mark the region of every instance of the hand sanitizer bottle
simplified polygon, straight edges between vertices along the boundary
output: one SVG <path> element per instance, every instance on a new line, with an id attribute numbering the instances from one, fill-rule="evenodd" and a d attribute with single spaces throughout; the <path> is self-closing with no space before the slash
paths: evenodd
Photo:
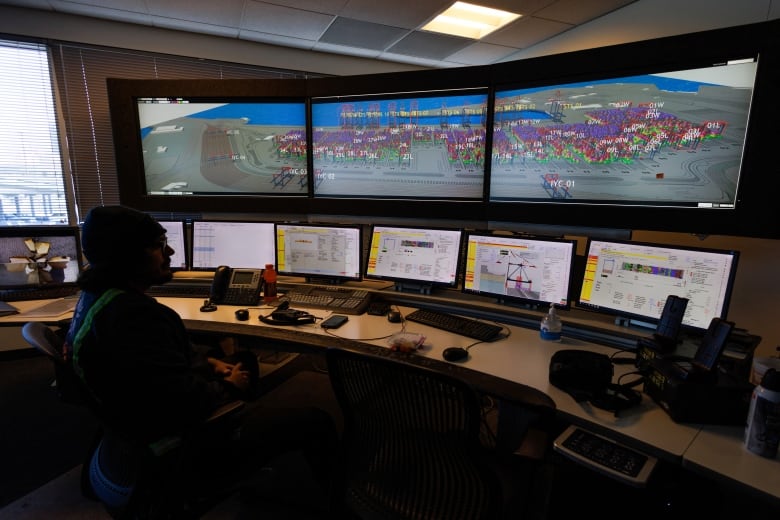
<path id="1" fill-rule="evenodd" d="M 551 304 L 547 315 L 542 319 L 540 327 L 540 335 L 542 339 L 553 341 L 560 341 L 561 339 L 562 324 L 555 308 L 555 304 Z"/>

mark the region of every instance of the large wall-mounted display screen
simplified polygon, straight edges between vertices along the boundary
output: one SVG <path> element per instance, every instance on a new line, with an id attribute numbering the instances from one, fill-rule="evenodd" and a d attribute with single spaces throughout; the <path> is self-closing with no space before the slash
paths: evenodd
<path id="1" fill-rule="evenodd" d="M 209 195 L 308 195 L 307 171 L 306 106 L 304 101 L 211 99 L 180 97 L 141 97 L 136 99 L 143 158 L 143 168 L 146 193 L 154 196 Z"/>
<path id="2" fill-rule="evenodd" d="M 688 208 L 735 208 L 742 171 L 741 167 L 758 63 L 755 57 L 704 67 L 665 71 L 651 74 L 608 78 L 572 83 L 552 83 L 521 89 L 497 89 L 495 97 L 490 201 L 550 202 L 636 206 L 672 206 Z"/>
<path id="3" fill-rule="evenodd" d="M 344 98 L 312 98 L 312 140 L 314 197 L 344 197 L 386 199 L 451 199 L 482 200 L 485 180 L 487 111 L 488 89 L 476 89 L 468 91 L 447 91 Z"/>

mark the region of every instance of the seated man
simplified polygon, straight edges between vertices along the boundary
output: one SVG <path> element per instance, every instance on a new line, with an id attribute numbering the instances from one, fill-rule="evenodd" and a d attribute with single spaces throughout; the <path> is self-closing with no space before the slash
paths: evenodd
<path id="1" fill-rule="evenodd" d="M 122 431 L 145 443 L 181 433 L 204 422 L 216 409 L 227 402 L 245 397 L 250 384 L 250 371 L 240 363 L 233 364 L 200 355 L 191 343 L 183 323 L 177 312 L 143 293 L 151 285 L 165 283 L 171 279 L 170 260 L 174 251 L 167 245 L 164 228 L 149 215 L 123 206 L 94 207 L 86 217 L 82 231 L 82 246 L 89 265 L 78 279 L 82 291 L 66 340 L 67 354 L 77 372 L 100 403 L 104 419 Z M 240 439 L 225 438 L 224 443 L 214 447 L 224 467 L 242 469 L 247 465 L 259 469 L 278 453 L 302 449 L 320 483 L 327 487 L 337 439 L 337 431 L 331 415 L 317 408 L 268 408 L 252 403 L 240 415 Z"/>

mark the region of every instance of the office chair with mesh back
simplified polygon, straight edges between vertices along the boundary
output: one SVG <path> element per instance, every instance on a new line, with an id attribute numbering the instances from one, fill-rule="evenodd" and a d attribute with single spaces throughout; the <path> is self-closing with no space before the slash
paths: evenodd
<path id="1" fill-rule="evenodd" d="M 529 483 L 532 477 L 511 478 L 519 469 L 480 443 L 482 412 L 480 395 L 465 382 L 449 374 L 425 367 L 408 364 L 391 353 L 379 356 L 330 347 L 326 353 L 329 376 L 344 417 L 341 466 L 336 480 L 335 507 L 345 509 L 364 519 L 481 519 L 522 518 L 534 509 L 520 503 L 523 490 L 513 486 L 517 482 Z"/>
<path id="2" fill-rule="evenodd" d="M 57 392 L 63 402 L 85 406 L 100 420 L 100 427 L 82 466 L 81 479 L 82 495 L 100 501 L 113 518 L 124 519 L 197 517 L 200 512 L 198 508 L 205 510 L 228 493 L 227 488 L 209 487 L 210 495 L 199 494 L 191 496 L 194 491 L 190 486 L 195 476 L 188 473 L 186 458 L 211 436 L 226 434 L 224 428 L 232 428 L 231 417 L 243 407 L 243 401 L 229 403 L 218 410 L 196 431 L 168 437 L 151 444 L 141 443 L 113 426 L 97 401 L 63 356 L 63 338 L 42 322 L 27 322 L 22 329 L 22 336 L 31 345 L 50 359 L 54 367 Z"/>

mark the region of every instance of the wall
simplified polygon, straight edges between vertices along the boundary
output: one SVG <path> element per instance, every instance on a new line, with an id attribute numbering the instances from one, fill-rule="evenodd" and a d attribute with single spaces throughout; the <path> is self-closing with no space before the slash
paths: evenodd
<path id="1" fill-rule="evenodd" d="M 272 67 L 287 68 L 291 62 L 302 70 L 336 75 L 367 74 L 418 69 L 413 66 L 366 59 L 318 53 L 222 38 L 190 34 L 25 9 L 0 6 L 0 32 L 73 41 L 229 61 L 240 59 L 244 62 Z M 511 57 L 517 59 L 711 29 L 764 21 L 780 17 L 780 0 L 684 0 L 639 0 L 600 19 L 567 32 Z M 635 240 L 704 247 L 736 249 L 741 252 L 737 278 L 729 316 L 738 326 L 763 337 L 757 352 L 760 356 L 773 354 L 780 343 L 780 327 L 776 298 L 780 293 L 780 274 L 775 267 L 780 256 L 780 241 L 723 236 L 696 237 L 688 234 L 651 232 L 638 230 L 632 234 Z"/>

